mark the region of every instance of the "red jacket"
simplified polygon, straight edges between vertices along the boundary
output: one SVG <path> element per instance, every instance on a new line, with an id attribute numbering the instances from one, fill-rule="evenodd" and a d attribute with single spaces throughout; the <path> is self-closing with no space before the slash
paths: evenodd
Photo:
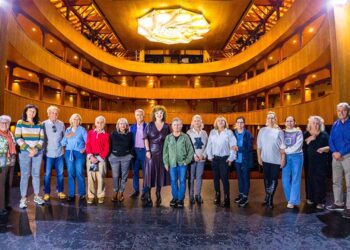
<path id="1" fill-rule="evenodd" d="M 88 156 L 88 159 L 91 154 L 96 155 L 100 155 L 100 157 L 104 159 L 108 156 L 109 152 L 110 142 L 110 137 L 108 133 L 106 132 L 99 133 L 95 130 L 90 130 L 88 133 L 87 137 L 86 146 L 86 152 Z"/>

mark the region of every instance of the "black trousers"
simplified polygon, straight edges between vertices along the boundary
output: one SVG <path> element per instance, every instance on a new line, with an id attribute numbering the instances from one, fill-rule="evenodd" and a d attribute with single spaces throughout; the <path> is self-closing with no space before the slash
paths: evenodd
<path id="1" fill-rule="evenodd" d="M 309 165 L 308 168 L 307 179 L 306 183 L 307 185 L 307 199 L 309 199 L 313 202 L 317 204 L 325 204 L 326 194 L 326 190 L 327 182 L 326 184 L 327 176 L 327 170 L 326 166 L 319 165 L 314 164 L 316 165 Z"/>
<path id="2" fill-rule="evenodd" d="M 1 169 L 0 178 L 0 209 L 4 209 L 9 205 L 10 199 L 10 192 L 12 185 L 12 183 L 14 168 L 13 166 L 6 166 L 6 167 Z"/>
<path id="3" fill-rule="evenodd" d="M 274 188 L 272 189 L 276 189 L 278 183 L 278 179 L 280 170 L 280 166 L 279 164 L 275 164 L 264 162 L 263 163 L 263 167 L 264 179 L 265 191 L 268 187 L 269 189 L 274 180 Z"/>
<path id="4" fill-rule="evenodd" d="M 220 192 L 220 178 L 221 180 L 223 185 L 224 191 L 224 195 L 228 197 L 229 197 L 229 179 L 230 167 L 229 167 L 227 162 L 228 156 L 224 156 L 222 157 L 218 156 L 214 156 L 213 160 L 212 161 L 212 167 L 214 178 L 214 186 L 215 192 Z"/>

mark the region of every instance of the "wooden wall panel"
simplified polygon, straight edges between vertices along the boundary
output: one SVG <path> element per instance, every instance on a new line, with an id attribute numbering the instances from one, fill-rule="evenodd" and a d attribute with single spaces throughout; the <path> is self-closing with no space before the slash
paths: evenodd
<path id="1" fill-rule="evenodd" d="M 311 115 L 321 115 L 325 120 L 326 124 L 331 125 L 336 117 L 335 114 L 335 105 L 333 98 L 333 94 L 329 94 L 316 100 L 300 104 L 293 105 L 285 107 L 279 107 L 271 109 L 271 110 L 276 112 L 279 124 L 284 124 L 284 120 L 288 115 L 293 115 L 299 125 L 306 125 L 308 117 Z M 105 116 L 108 124 L 115 124 L 118 118 L 123 117 L 127 118 L 130 123 L 134 121 L 134 112 L 110 112 L 93 110 L 57 105 L 61 109 L 60 118 L 61 120 L 67 123 L 70 116 L 74 113 L 79 113 L 82 117 L 84 123 L 92 124 L 97 116 L 101 115 Z M 41 120 L 45 120 L 47 116 L 46 111 L 50 103 L 40 101 L 20 96 L 9 91 L 5 91 L 5 113 L 11 116 L 15 122 L 21 115 L 25 105 L 30 103 L 38 106 Z M 241 112 L 226 114 L 222 114 L 228 121 L 231 125 L 235 122 L 235 118 L 239 116 L 245 116 L 247 125 L 265 125 L 267 110 L 257 110 L 259 111 Z M 193 115 L 197 114 L 197 112 L 190 112 L 186 113 L 180 112 L 168 112 L 168 121 L 175 117 L 180 117 L 185 124 L 189 124 Z M 207 113 L 205 114 L 201 114 L 205 124 L 211 125 L 219 114 Z M 151 116 L 149 112 L 146 112 L 146 121 L 150 121 Z"/>

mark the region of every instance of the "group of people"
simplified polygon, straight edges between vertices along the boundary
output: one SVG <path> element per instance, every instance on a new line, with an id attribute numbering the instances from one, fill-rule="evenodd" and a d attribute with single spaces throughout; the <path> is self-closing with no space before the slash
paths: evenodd
<path id="1" fill-rule="evenodd" d="M 156 204 L 161 205 L 161 188 L 170 184 L 173 199 L 169 202 L 171 207 L 183 208 L 186 190 L 186 177 L 189 169 L 189 200 L 191 204 L 200 204 L 204 202 L 201 196 L 202 180 L 206 159 L 211 162 L 215 191 L 214 204 L 226 207 L 230 206 L 230 186 L 229 178 L 231 165 L 235 166 L 238 179 L 238 194 L 234 201 L 242 208 L 248 204 L 250 181 L 249 171 L 253 168 L 253 137 L 250 131 L 246 129 L 244 117 L 237 117 L 234 130 L 230 130 L 227 120 L 222 116 L 217 117 L 209 134 L 204 129 L 204 124 L 200 115 L 193 116 L 190 128 L 186 133 L 182 132 L 183 124 L 181 118 L 174 118 L 170 125 L 166 123 L 167 112 L 164 106 L 155 106 L 152 110 L 152 121 L 146 125 L 144 118 L 144 112 L 141 108 L 135 111 L 136 122 L 130 126 L 126 118 L 118 119 L 115 130 L 110 133 L 105 131 L 106 119 L 102 116 L 96 117 L 94 128 L 87 132 L 83 125 L 80 114 L 73 114 L 69 120 L 70 126 L 66 129 L 63 122 L 58 120 L 59 110 L 55 105 L 47 108 L 48 118 L 45 122 L 39 122 L 38 109 L 35 105 L 27 105 L 20 120 L 16 123 L 15 136 L 9 131 L 11 117 L 4 115 L 0 116 L 0 213 L 5 214 L 9 205 L 9 190 L 12 180 L 17 151 L 21 175 L 20 186 L 21 199 L 18 207 L 26 209 L 28 181 L 31 174 L 34 193 L 34 202 L 41 205 L 50 200 L 51 172 L 55 167 L 57 177 L 56 188 L 59 199 L 75 200 L 75 184 L 77 183 L 79 199 L 86 200 L 88 204 L 97 203 L 104 203 L 106 190 L 105 185 L 105 178 L 107 171 L 107 157 L 111 167 L 113 179 L 113 192 L 112 201 L 122 203 L 130 165 L 133 171 L 133 189 L 132 198 L 137 198 L 140 194 L 145 206 L 153 206 L 151 189 L 155 188 Z M 337 108 L 338 120 L 334 123 L 329 137 L 325 129 L 324 120 L 318 116 L 310 116 L 304 133 L 297 127 L 294 117 L 290 116 L 285 119 L 285 129 L 280 128 L 277 124 L 277 118 L 274 112 L 268 112 L 265 126 L 259 130 L 257 138 L 257 153 L 258 163 L 262 166 L 264 175 L 265 198 L 263 204 L 266 208 L 273 209 L 273 198 L 277 187 L 279 174 L 282 168 L 282 182 L 288 209 L 300 205 L 300 189 L 303 166 L 305 175 L 307 205 L 314 205 L 318 209 L 325 209 L 326 183 L 330 154 L 332 159 L 334 203 L 326 208 L 332 211 L 343 211 L 343 217 L 350 218 L 350 106 L 346 103 L 338 103 Z M 40 197 L 40 171 L 43 158 L 45 167 L 44 186 L 44 196 Z M 65 162 L 67 168 L 68 180 L 68 197 L 64 192 L 63 166 Z M 343 198 L 342 181 L 345 173 L 347 192 L 346 207 Z M 143 184 L 140 192 L 139 173 L 142 168 Z M 87 190 L 85 184 L 85 168 L 87 175 Z M 221 195 L 220 180 L 223 187 L 223 196 Z"/>

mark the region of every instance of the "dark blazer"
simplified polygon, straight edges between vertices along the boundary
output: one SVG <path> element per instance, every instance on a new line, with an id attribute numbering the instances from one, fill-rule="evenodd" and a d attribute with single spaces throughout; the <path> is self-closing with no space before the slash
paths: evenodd
<path id="1" fill-rule="evenodd" d="M 135 141 L 137 129 L 137 123 L 135 123 L 131 125 L 130 128 L 130 132 L 132 133 L 133 137 L 134 144 L 135 146 Z M 145 121 L 143 124 L 143 132 L 144 130 L 147 125 L 147 124 Z"/>
<path id="2" fill-rule="evenodd" d="M 244 132 L 243 139 L 243 145 L 242 147 L 238 147 L 238 152 L 241 153 L 242 153 L 242 166 L 251 169 L 254 167 L 253 160 L 253 141 L 254 139 L 252 135 L 249 130 L 244 129 L 243 134 Z M 237 130 L 235 130 L 233 131 L 236 138 L 237 140 L 237 134 L 238 134 Z"/>

